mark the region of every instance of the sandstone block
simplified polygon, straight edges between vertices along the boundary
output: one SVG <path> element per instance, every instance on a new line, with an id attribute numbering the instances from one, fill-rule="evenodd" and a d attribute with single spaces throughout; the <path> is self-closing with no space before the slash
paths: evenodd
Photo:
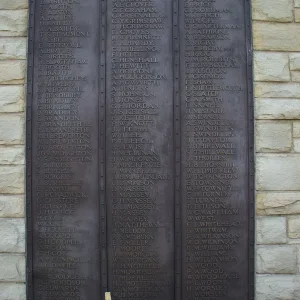
<path id="1" fill-rule="evenodd" d="M 289 62 L 289 58 L 288 54 L 284 53 L 259 52 L 258 52 L 254 52 L 254 77 L 255 81 L 290 81 Z"/>
<path id="2" fill-rule="evenodd" d="M 287 120 L 296 119 L 300 119 L 300 100 L 296 99 L 269 99 L 257 98 L 255 101 L 255 119 L 263 119 L 268 120 L 275 119 L 289 119 Z"/>
<path id="3" fill-rule="evenodd" d="M 300 51 L 300 41 L 299 37 L 300 33 L 300 24 L 296 23 L 279 23 L 253 22 L 253 39 L 254 49 L 259 50 L 289 51 Z"/>
<path id="4" fill-rule="evenodd" d="M 11 85 L 1 86 L 0 84 L 0 112 L 20 112 L 24 110 L 24 87 L 22 86 L 9 86 Z"/>
<path id="5" fill-rule="evenodd" d="M 257 273 L 266 274 L 295 274 L 297 271 L 297 248 L 291 245 L 287 245 L 277 246 L 273 245 L 271 246 L 258 246 L 257 251 L 257 256 L 256 267 Z"/>
<path id="6" fill-rule="evenodd" d="M 289 152 L 292 147 L 292 123 L 284 121 L 256 121 L 255 131 L 256 147 L 256 151 L 261 152 Z"/>
<path id="7" fill-rule="evenodd" d="M 0 147 L 0 164 L 4 165 L 9 164 L 7 165 L 14 164 L 24 164 L 24 158 L 25 160 L 24 153 L 24 146 L 9 146 L 5 147 Z"/>
<path id="8" fill-rule="evenodd" d="M 253 20 L 269 21 L 284 22 L 291 22 L 293 19 L 293 0 L 284 0 L 273 2 L 275 1 L 269 0 L 253 0 L 252 5 L 252 16 Z"/>
<path id="9" fill-rule="evenodd" d="M 4 114 L 6 115 L 1 115 L 0 122 L 0 144 L 23 144 L 24 142 L 24 121 L 23 116 L 19 115 L 14 115 Z"/>
<path id="10" fill-rule="evenodd" d="M 258 215 L 283 215 L 296 214 L 300 214 L 300 192 L 258 192 L 256 196 L 256 207 Z"/>
<path id="11" fill-rule="evenodd" d="M 267 83 L 256 82 L 254 85 L 254 89 L 255 97 L 260 98 L 300 98 L 300 85 L 297 83 Z"/>
<path id="12" fill-rule="evenodd" d="M 291 53 L 293 54 L 289 54 L 290 66 L 290 70 L 295 71 L 300 71 L 300 53 Z"/>
<path id="13" fill-rule="evenodd" d="M 296 154 L 294 155 L 286 155 L 282 154 L 274 155 L 261 154 L 257 155 L 256 162 L 256 184 L 257 190 L 286 191 L 291 191 L 300 190 L 300 156 Z"/>
<path id="14" fill-rule="evenodd" d="M 12 219 L 4 218 L 0 218 L 0 252 L 5 252 L 24 253 L 25 251 L 25 223 L 24 219 L 20 218 Z"/>
<path id="15" fill-rule="evenodd" d="M 3 300 L 26 300 L 26 285 L 22 283 L 8 283 L 0 282 L 0 299 Z"/>
<path id="16" fill-rule="evenodd" d="M 300 22 L 300 9 L 299 8 L 295 8 L 294 10 L 294 14 L 295 22 Z"/>
<path id="17" fill-rule="evenodd" d="M 300 289 L 300 276 L 296 275 L 264 275 L 262 276 L 257 276 L 256 291 L 256 300 L 295 300 L 299 299 Z"/>
<path id="18" fill-rule="evenodd" d="M 0 36 L 26 36 L 27 34 L 27 9 L 22 9 L 18 10 L 0 10 Z"/>
<path id="19" fill-rule="evenodd" d="M 293 139 L 293 151 L 296 153 L 300 153 L 300 139 Z"/>
<path id="20" fill-rule="evenodd" d="M 28 7 L 28 4 L 26 0 L 1 0 L 0 3 L 0 9 L 7 10 L 14 9 L 12 10 L 20 9 L 24 9 Z"/>
<path id="21" fill-rule="evenodd" d="M 294 82 L 300 82 L 300 72 L 298 71 L 292 71 L 290 72 L 291 76 L 291 80 Z"/>
<path id="22" fill-rule="evenodd" d="M 24 84 L 26 65 L 26 61 L 24 60 L 15 60 L 1 61 L 0 59 L 0 84 Z"/>
<path id="23" fill-rule="evenodd" d="M 16 254 L 0 254 L 0 281 L 5 281 L 9 282 L 13 281 L 18 282 L 23 282 L 25 279 L 25 259 L 24 255 Z"/>
<path id="24" fill-rule="evenodd" d="M 24 193 L 24 166 L 1 166 L 0 164 L 0 193 L 9 194 L 20 194 Z"/>
<path id="25" fill-rule="evenodd" d="M 286 218 L 284 217 L 258 217 L 256 221 L 257 226 L 256 227 L 256 238 L 257 244 L 279 244 L 286 243 L 287 239 L 286 234 Z"/>
<path id="26" fill-rule="evenodd" d="M 9 38 L 2 37 L 1 39 L 0 37 L 0 60 L 13 59 L 17 60 L 20 59 L 26 59 L 26 44 L 27 46 L 26 38 L 21 37 Z M 1 7 L 1 3 L 0 1 L 0 5 Z"/>
<path id="27" fill-rule="evenodd" d="M 288 237 L 293 239 L 300 238 L 300 216 L 292 216 L 288 217 Z"/>
<path id="28" fill-rule="evenodd" d="M 24 196 L 22 195 L 0 195 L 0 217 L 3 218 L 20 218 L 24 217 Z"/>
<path id="29" fill-rule="evenodd" d="M 293 137 L 300 138 L 300 121 L 294 121 L 293 124 Z"/>

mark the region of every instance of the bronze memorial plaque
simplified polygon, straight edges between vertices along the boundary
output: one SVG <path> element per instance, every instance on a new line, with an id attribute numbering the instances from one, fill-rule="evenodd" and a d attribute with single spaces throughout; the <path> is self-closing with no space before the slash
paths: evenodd
<path id="1" fill-rule="evenodd" d="M 27 145 L 26 176 L 27 256 L 27 300 L 104 300 L 105 292 L 110 292 L 113 300 L 252 300 L 254 296 L 254 205 L 252 62 L 249 0 L 31 0 L 29 10 L 29 27 L 26 134 Z"/>

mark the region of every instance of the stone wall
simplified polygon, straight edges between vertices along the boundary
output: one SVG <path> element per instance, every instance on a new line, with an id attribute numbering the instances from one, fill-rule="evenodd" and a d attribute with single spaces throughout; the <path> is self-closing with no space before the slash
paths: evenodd
<path id="1" fill-rule="evenodd" d="M 257 282 L 257 300 L 291 299 L 300 299 L 300 200 L 300 0 L 252 0 L 253 18 L 254 66 L 254 74 L 256 126 L 255 130 L 256 146 L 256 184 L 257 194 L 256 198 L 257 220 L 257 250 L 256 262 Z"/>
<path id="2" fill-rule="evenodd" d="M 27 0 L 0 0 L 0 300 L 24 300 L 25 298 L 25 233 L 24 210 L 24 91 L 24 87 L 26 64 Z"/>
<path id="3" fill-rule="evenodd" d="M 300 0 L 252 0 L 253 14 L 254 68 L 255 81 L 256 141 L 256 181 L 257 195 L 256 199 L 257 217 L 257 300 L 273 300 L 277 299 L 294 300 L 299 299 L 300 291 L 300 118 Z M 26 58 L 27 0 L 0 0 L 0 300 L 25 300 L 25 257 L 24 190 L 24 88 Z"/>

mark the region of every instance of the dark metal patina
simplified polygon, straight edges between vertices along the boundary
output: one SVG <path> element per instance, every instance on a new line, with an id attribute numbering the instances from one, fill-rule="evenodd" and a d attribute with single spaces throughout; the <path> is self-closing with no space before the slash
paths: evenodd
<path id="1" fill-rule="evenodd" d="M 27 214 L 27 295 L 29 300 L 103 300 L 105 291 L 111 291 L 113 300 L 145 299 L 152 300 L 230 300 L 253 299 L 254 279 L 253 129 L 250 14 L 248 1 L 220 0 L 155 0 L 141 1 L 51 0 L 35 1 L 30 2 L 28 67 L 26 204 Z"/>

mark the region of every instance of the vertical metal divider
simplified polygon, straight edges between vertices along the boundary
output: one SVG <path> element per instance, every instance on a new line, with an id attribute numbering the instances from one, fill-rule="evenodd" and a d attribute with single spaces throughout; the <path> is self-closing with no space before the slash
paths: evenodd
<path id="1" fill-rule="evenodd" d="M 107 11 L 106 13 L 107 5 L 106 0 L 101 0 L 100 3 L 100 50 L 100 84 L 99 107 L 99 154 L 99 167 L 100 189 L 100 254 L 101 260 L 100 273 L 101 299 L 104 299 L 105 292 L 107 291 L 108 274 L 107 270 L 108 266 L 107 261 L 107 214 L 106 191 L 106 121 L 106 37 L 107 39 L 106 30 L 106 19 Z"/>
<path id="2" fill-rule="evenodd" d="M 28 19 L 28 37 L 27 56 L 27 60 L 26 97 L 26 137 L 25 148 L 26 152 L 25 175 L 25 196 L 26 232 L 26 296 L 27 300 L 33 300 L 33 241 L 32 206 L 32 114 L 33 92 L 34 53 L 34 41 L 35 31 L 34 27 L 35 19 L 35 0 L 29 0 Z"/>
<path id="3" fill-rule="evenodd" d="M 248 152 L 248 174 L 249 178 L 248 185 L 248 197 L 249 201 L 248 206 L 249 211 L 248 215 L 249 219 L 248 224 L 249 228 L 248 247 L 249 281 L 248 286 L 249 290 L 248 294 L 249 296 L 249 300 L 254 300 L 255 282 L 255 266 L 254 262 L 255 250 L 255 200 L 254 202 L 255 194 L 255 182 L 254 155 L 254 106 L 253 83 L 253 75 L 252 66 L 253 62 L 252 45 L 251 10 L 251 0 L 245 0 L 244 4 L 245 10 L 245 31 L 246 43 L 247 65 L 247 78 L 248 106 Z"/>
<path id="4" fill-rule="evenodd" d="M 173 116 L 174 124 L 174 133 L 175 137 L 174 140 L 175 178 L 175 196 L 175 265 L 175 300 L 181 300 L 182 296 L 182 292 L 181 290 L 182 286 L 181 255 L 182 248 L 181 225 L 182 220 L 181 211 L 181 139 L 181 116 L 180 95 L 179 90 L 180 86 L 180 82 L 179 75 L 180 77 L 179 64 L 180 59 L 179 52 L 180 48 L 179 37 L 179 0 L 173 0 L 173 40 L 172 42 L 173 48 L 173 100 L 174 118 Z"/>

